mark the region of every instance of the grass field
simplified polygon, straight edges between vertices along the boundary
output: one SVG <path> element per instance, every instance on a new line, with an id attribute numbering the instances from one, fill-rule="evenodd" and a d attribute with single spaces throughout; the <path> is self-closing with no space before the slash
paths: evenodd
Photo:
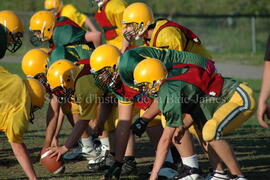
<path id="1" fill-rule="evenodd" d="M 258 122 L 254 114 L 251 119 L 244 124 L 243 126 L 227 136 L 226 137 L 234 147 L 244 173 L 250 180 L 270 180 L 270 132 L 260 127 L 257 123 Z M 98 179 L 102 175 L 101 173 L 97 174 L 89 173 L 86 167 L 88 161 L 66 163 L 66 172 L 61 175 L 53 175 L 49 173 L 43 168 L 39 162 L 38 155 L 41 149 L 43 143 L 45 132 L 45 118 L 46 106 L 43 109 L 35 113 L 35 117 L 34 124 L 30 124 L 28 132 L 25 135 L 25 142 L 30 152 L 31 158 L 34 163 L 34 167 L 40 179 L 66 179 L 71 180 L 76 179 Z M 12 180 L 27 179 L 13 154 L 10 146 L 4 134 L 0 132 L 0 180 Z M 146 172 L 149 166 L 154 161 L 154 154 L 151 143 L 149 142 L 148 137 L 144 135 L 143 137 L 137 139 L 136 150 L 136 157 L 138 163 L 139 175 L 127 177 L 123 177 L 123 179 L 136 179 L 140 180 L 144 178 L 141 174 Z M 203 154 L 198 144 L 196 142 L 196 149 L 199 156 L 199 161 L 204 174 L 206 175 L 210 167 L 206 155 Z M 0 65 L 8 69 L 12 72 L 22 75 L 19 64 L 13 63 L 0 63 Z M 64 142 L 71 130 L 70 125 L 65 121 L 61 132 L 60 143 Z M 259 80 L 246 80 L 254 90 L 257 99 L 260 88 L 261 81 Z"/>

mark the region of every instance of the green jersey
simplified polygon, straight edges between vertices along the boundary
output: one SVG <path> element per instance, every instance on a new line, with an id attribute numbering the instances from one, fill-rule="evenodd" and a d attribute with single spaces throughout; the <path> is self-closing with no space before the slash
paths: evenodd
<path id="1" fill-rule="evenodd" d="M 56 47 L 59 46 L 63 46 L 74 43 L 80 44 L 85 43 L 85 35 L 86 31 L 79 26 L 68 18 L 66 17 L 60 17 L 57 22 L 54 29 L 53 34 L 53 43 Z"/>
<path id="2" fill-rule="evenodd" d="M 80 60 L 89 59 L 92 53 L 93 49 L 91 49 L 86 45 L 75 45 L 73 46 L 66 46 L 68 47 L 60 46 L 55 48 L 52 52 L 50 56 L 49 65 L 50 65 L 56 61 L 58 60 L 65 59 L 69 60 L 75 63 L 76 62 Z"/>
<path id="3" fill-rule="evenodd" d="M 141 47 L 137 48 L 131 49 L 127 51 L 120 57 L 119 66 L 119 73 L 122 81 L 129 86 L 133 86 L 134 88 L 134 80 L 133 73 L 136 66 L 141 61 L 146 58 L 154 58 L 158 59 L 163 62 L 166 66 L 168 68 L 169 68 L 174 64 L 193 64 L 203 67 L 201 68 L 206 68 L 209 62 L 210 61 L 206 58 L 202 56 L 188 52 L 174 50 L 172 49 L 165 49 L 150 47 Z"/>
<path id="4" fill-rule="evenodd" d="M 0 24 L 0 59 L 4 57 L 5 56 L 6 48 L 7 50 L 7 45 L 6 32 L 4 27 Z"/>
<path id="5" fill-rule="evenodd" d="M 177 127 L 183 125 L 183 121 L 182 114 L 186 113 L 190 114 L 193 118 L 198 127 L 202 128 L 206 121 L 211 119 L 214 113 L 220 106 L 229 101 L 233 93 L 240 83 L 240 82 L 230 78 L 223 78 L 220 76 L 223 80 L 220 84 L 220 96 L 213 96 L 204 92 L 201 87 L 195 85 L 189 82 L 178 79 L 171 80 L 167 80 L 162 84 L 160 89 L 158 93 L 158 97 L 159 107 L 162 113 L 166 117 L 166 126 Z M 176 77 L 184 74 L 189 71 L 185 68 L 178 68 L 168 71 L 168 78 L 172 77 Z M 196 82 L 200 81 L 208 87 L 213 83 L 213 78 L 206 82 L 202 77 L 191 75 L 188 80 Z M 212 78 L 214 74 L 219 75 L 215 73 L 211 76 Z"/>

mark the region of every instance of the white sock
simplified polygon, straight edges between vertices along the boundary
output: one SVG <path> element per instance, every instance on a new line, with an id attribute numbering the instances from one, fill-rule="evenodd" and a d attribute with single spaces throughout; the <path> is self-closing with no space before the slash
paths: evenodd
<path id="1" fill-rule="evenodd" d="M 87 138 L 81 138 L 82 145 L 85 146 L 92 148 L 93 148 L 93 144 L 92 137 L 90 136 Z"/>
<path id="2" fill-rule="evenodd" d="M 182 157 L 181 160 L 182 158 L 182 163 L 185 165 L 190 166 L 188 167 L 199 168 L 198 159 L 196 154 L 193 155 L 188 157 Z"/>
<path id="3" fill-rule="evenodd" d="M 173 159 L 172 155 L 171 150 L 169 150 L 166 157 L 165 161 L 172 163 L 174 162 Z"/>
<path id="4" fill-rule="evenodd" d="M 110 146 L 109 139 L 108 137 L 104 138 L 100 138 L 100 141 L 103 146 L 108 147 L 108 149 L 107 149 L 108 151 Z"/>
<path id="5" fill-rule="evenodd" d="M 213 171 L 221 174 L 226 173 L 222 170 L 215 170 Z"/>

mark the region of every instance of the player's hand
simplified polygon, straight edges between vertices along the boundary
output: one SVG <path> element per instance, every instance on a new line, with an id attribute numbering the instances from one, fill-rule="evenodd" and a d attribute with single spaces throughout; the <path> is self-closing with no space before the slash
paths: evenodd
<path id="1" fill-rule="evenodd" d="M 270 107 L 266 104 L 268 103 L 261 103 L 263 104 L 259 104 L 257 112 L 257 116 L 259 124 L 263 127 L 265 128 L 269 128 L 269 126 L 265 119 L 265 114 L 268 120 L 269 118 L 270 120 Z"/>
<path id="2" fill-rule="evenodd" d="M 123 163 L 118 162 L 116 161 L 108 170 L 105 174 L 103 178 L 103 180 L 109 180 L 113 178 L 114 177 L 117 179 L 121 178 L 120 177 L 121 172 Z"/>
<path id="3" fill-rule="evenodd" d="M 57 159 L 56 160 L 58 161 L 62 155 L 66 153 L 68 150 L 65 146 L 59 146 L 55 147 L 50 147 L 46 149 L 50 151 L 50 153 L 48 154 L 50 158 L 55 157 L 53 156 L 57 156 Z"/>
<path id="4" fill-rule="evenodd" d="M 139 117 L 140 118 L 137 118 L 133 124 L 131 126 L 132 133 L 139 137 L 141 137 L 142 134 L 146 131 L 148 122 L 146 122 L 148 121 L 144 119 Z"/>
<path id="5" fill-rule="evenodd" d="M 183 126 L 181 126 L 177 128 L 176 132 L 176 136 L 174 136 L 174 140 L 177 144 L 181 144 L 181 140 L 184 135 L 187 128 Z"/>
<path id="6" fill-rule="evenodd" d="M 58 145 L 58 138 L 54 136 L 51 143 L 51 147 L 57 147 Z"/>

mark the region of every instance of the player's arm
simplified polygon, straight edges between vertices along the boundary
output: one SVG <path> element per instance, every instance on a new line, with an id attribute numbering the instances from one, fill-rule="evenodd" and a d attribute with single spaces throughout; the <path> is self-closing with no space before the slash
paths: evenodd
<path id="1" fill-rule="evenodd" d="M 92 22 L 90 18 L 88 17 L 86 17 L 84 22 L 85 26 L 89 28 L 92 32 L 99 32 Z"/>
<path id="2" fill-rule="evenodd" d="M 58 137 L 60 133 L 60 129 L 61 130 L 64 118 L 64 114 L 65 115 L 62 110 L 62 108 L 60 108 L 59 110 L 58 121 L 57 119 L 57 124 L 53 139 L 52 138 L 51 146 L 58 146 Z"/>
<path id="3" fill-rule="evenodd" d="M 15 155 L 15 156 L 22 167 L 27 176 L 30 180 L 36 180 L 37 178 L 28 152 L 26 147 L 25 144 L 21 143 L 16 143 L 10 142 L 13 151 Z"/>
<path id="4" fill-rule="evenodd" d="M 58 102 L 57 97 L 54 95 L 53 95 L 50 102 L 47 112 L 47 126 L 45 139 L 44 144 L 44 148 L 50 147 L 54 136 L 55 134 L 55 130 L 56 128 L 59 115 L 60 105 Z"/>
<path id="5" fill-rule="evenodd" d="M 270 75 L 270 61 L 265 61 L 264 67 L 262 85 L 259 100 L 258 105 L 257 116 L 259 124 L 263 127 L 268 128 L 269 126 L 268 124 L 265 120 L 264 116 L 266 115 L 269 120 L 270 118 L 270 108 L 268 104 L 267 103 L 268 98 L 269 100 L 270 94 L 270 83 L 269 79 Z"/>
<path id="6" fill-rule="evenodd" d="M 70 149 L 74 146 L 75 142 L 77 142 L 81 136 L 84 131 L 88 128 L 88 125 L 90 120 L 80 120 L 76 122 L 72 130 L 72 132 L 69 136 L 66 142 L 65 141 L 65 145 L 62 146 L 47 148 L 52 151 L 49 153 L 50 157 L 58 156 L 57 157 L 57 162 L 63 154 L 64 154 Z"/>
<path id="7" fill-rule="evenodd" d="M 69 4 L 70 5 L 66 5 L 66 6 L 62 11 L 62 16 L 65 16 L 69 18 L 75 22 L 79 25 L 81 26 L 85 25 L 92 31 L 90 32 L 86 32 L 85 36 L 85 40 L 88 42 L 93 42 L 96 48 L 97 47 L 101 44 L 101 32 L 98 31 L 92 22 L 89 17 L 88 17 L 84 14 L 80 13 L 74 6 Z"/>

